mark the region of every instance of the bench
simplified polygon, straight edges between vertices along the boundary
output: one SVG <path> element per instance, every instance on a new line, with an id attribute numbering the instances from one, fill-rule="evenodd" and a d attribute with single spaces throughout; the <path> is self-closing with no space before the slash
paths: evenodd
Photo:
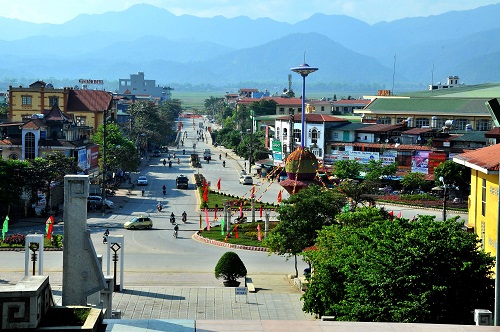
<path id="1" fill-rule="evenodd" d="M 252 280 L 250 277 L 245 277 L 245 286 L 247 287 L 249 292 L 256 292 L 256 290 Z"/>

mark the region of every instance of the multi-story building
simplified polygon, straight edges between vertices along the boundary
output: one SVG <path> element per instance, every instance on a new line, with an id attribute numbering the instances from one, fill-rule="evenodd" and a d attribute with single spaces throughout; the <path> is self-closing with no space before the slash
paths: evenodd
<path id="1" fill-rule="evenodd" d="M 131 74 L 129 79 L 119 79 L 119 84 L 118 93 L 121 94 L 134 95 L 138 97 L 151 97 L 155 99 L 159 99 L 162 101 L 169 101 L 171 98 L 171 92 L 172 88 L 168 87 L 157 86 L 155 80 L 146 80 L 144 72 L 138 72 L 138 74 Z"/>

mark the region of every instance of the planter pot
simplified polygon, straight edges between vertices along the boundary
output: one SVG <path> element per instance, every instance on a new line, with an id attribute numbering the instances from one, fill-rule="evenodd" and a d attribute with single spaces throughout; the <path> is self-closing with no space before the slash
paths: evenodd
<path id="1" fill-rule="evenodd" d="M 223 281 L 224 286 L 227 287 L 237 287 L 241 284 L 240 283 L 239 281 L 235 281 L 225 280 L 227 281 Z"/>

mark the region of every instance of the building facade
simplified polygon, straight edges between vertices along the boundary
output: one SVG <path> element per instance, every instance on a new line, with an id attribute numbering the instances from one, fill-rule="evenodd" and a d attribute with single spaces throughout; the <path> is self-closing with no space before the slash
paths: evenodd
<path id="1" fill-rule="evenodd" d="M 150 96 L 154 98 L 158 98 L 162 101 L 169 101 L 171 98 L 171 92 L 172 88 L 168 87 L 157 86 L 155 80 L 145 79 L 145 75 L 144 72 L 139 72 L 136 74 L 130 74 L 130 79 L 119 79 L 119 83 L 118 94 L 129 94 L 137 96 Z"/>

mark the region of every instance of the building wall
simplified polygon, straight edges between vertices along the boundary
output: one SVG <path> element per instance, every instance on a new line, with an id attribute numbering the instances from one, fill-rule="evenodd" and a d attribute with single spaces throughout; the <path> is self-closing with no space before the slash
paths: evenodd
<path id="1" fill-rule="evenodd" d="M 67 90 L 63 89 L 50 89 L 42 88 L 38 89 L 24 88 L 10 88 L 9 90 L 9 99 L 10 115 L 9 120 L 13 122 L 22 121 L 22 116 L 29 116 L 42 113 L 45 109 L 49 109 L 53 106 L 50 103 L 50 97 L 58 97 L 58 104 L 61 111 L 65 112 Z M 31 97 L 31 105 L 22 105 L 23 97 Z"/>
<path id="2" fill-rule="evenodd" d="M 499 176 L 498 174 L 486 174 L 473 169 L 471 171 L 471 190 L 469 200 L 468 227 L 474 227 L 475 232 L 481 241 L 482 248 L 494 256 L 496 255 L 497 228 L 498 216 L 498 202 L 499 198 L 498 194 L 499 188 L 498 184 Z M 483 179 L 486 179 L 486 207 L 484 217 L 482 214 L 482 199 L 483 191 L 482 189 Z"/>

